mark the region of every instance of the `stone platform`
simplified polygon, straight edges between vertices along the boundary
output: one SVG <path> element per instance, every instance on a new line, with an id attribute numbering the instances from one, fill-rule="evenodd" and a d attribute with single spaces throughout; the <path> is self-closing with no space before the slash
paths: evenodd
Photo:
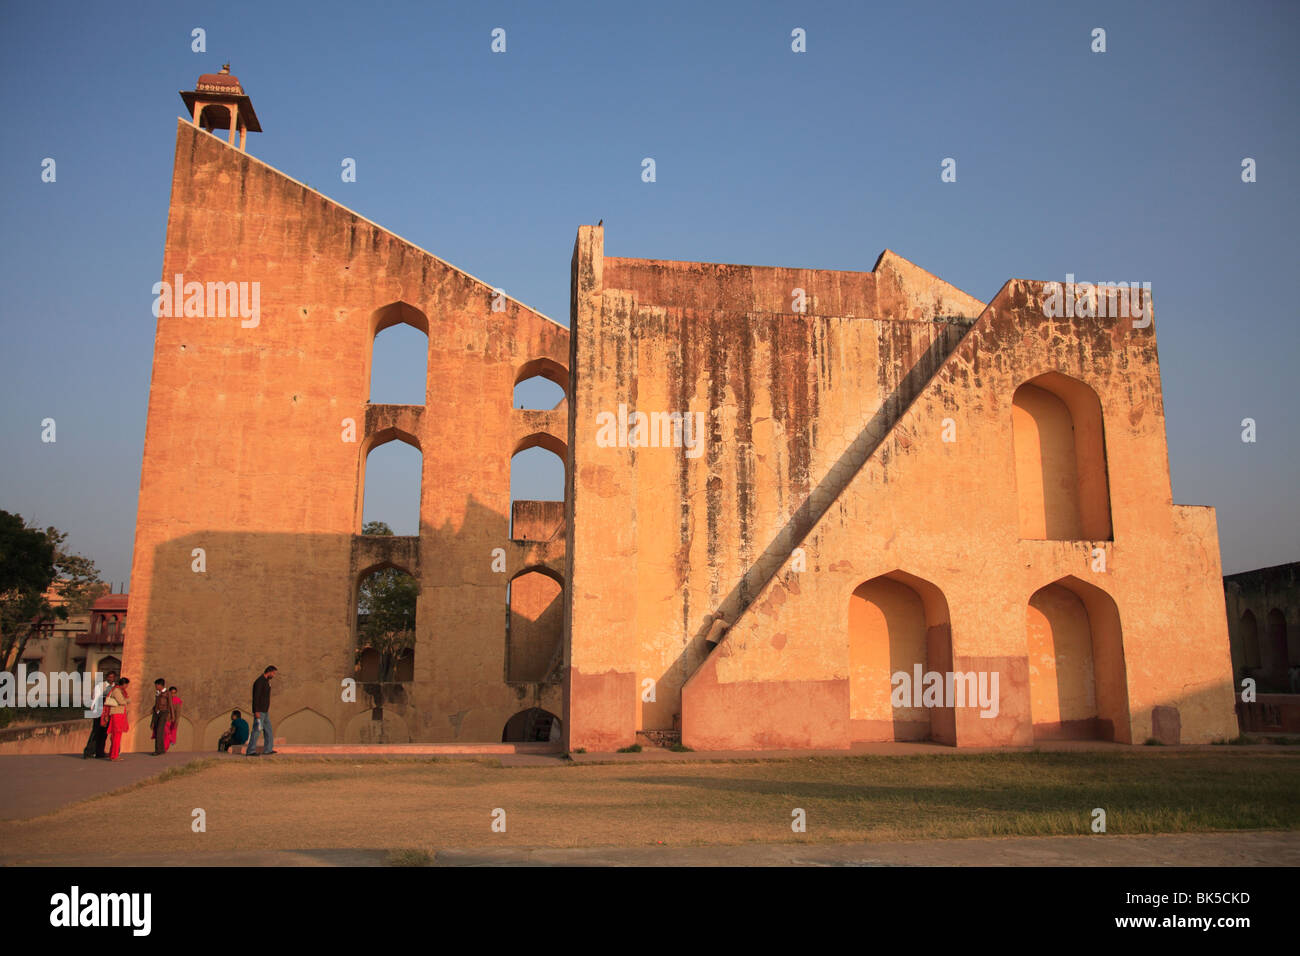
<path id="1" fill-rule="evenodd" d="M 415 743 L 405 744 L 358 744 L 300 745 L 282 744 L 278 738 L 275 747 L 275 755 L 296 756 L 310 755 L 325 756 L 378 755 L 398 758 L 423 756 L 536 755 L 558 754 L 563 752 L 560 743 L 476 743 L 454 744 Z M 243 746 L 237 748 L 239 755 L 243 756 Z"/>

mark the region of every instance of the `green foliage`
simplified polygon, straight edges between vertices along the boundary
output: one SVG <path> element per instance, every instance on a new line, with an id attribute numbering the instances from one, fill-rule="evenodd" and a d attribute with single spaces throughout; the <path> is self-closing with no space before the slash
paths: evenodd
<path id="1" fill-rule="evenodd" d="M 415 579 L 405 572 L 390 567 L 378 570 L 364 578 L 359 587 L 357 643 L 358 651 L 369 646 L 378 652 L 380 660 L 379 677 L 381 682 L 391 681 L 398 658 L 404 651 L 414 646 L 416 609 L 419 588 Z M 362 533 L 372 535 L 392 535 L 391 527 L 382 522 L 374 521 L 365 523 Z"/>
<path id="2" fill-rule="evenodd" d="M 92 560 L 69 552 L 66 546 L 67 535 L 53 526 L 43 529 L 28 526 L 19 515 L 0 511 L 0 666 L 9 669 L 17 665 L 28 642 L 46 625 L 87 611 L 95 599 L 108 591 Z M 64 602 L 56 606 L 47 601 L 46 593 L 56 581 Z"/>
<path id="3" fill-rule="evenodd" d="M 617 753 L 638 753 L 642 752 L 642 747 L 639 743 L 635 743 L 627 747 L 617 749 Z"/>
<path id="4" fill-rule="evenodd" d="M 671 752 L 693 752 L 693 749 L 679 742 L 672 745 L 668 748 Z"/>
<path id="5" fill-rule="evenodd" d="M 46 530 L 46 534 L 55 545 L 55 560 L 56 578 L 68 615 L 88 614 L 95 600 L 109 592 L 109 585 L 102 580 L 93 560 L 82 556 L 68 553 L 65 547 L 67 535 L 51 527 Z"/>
<path id="6" fill-rule="evenodd" d="M 48 588 L 54 577 L 54 547 L 42 531 L 27 527 L 21 516 L 0 510 L 0 592 L 7 595 L 12 591 L 41 592 Z"/>

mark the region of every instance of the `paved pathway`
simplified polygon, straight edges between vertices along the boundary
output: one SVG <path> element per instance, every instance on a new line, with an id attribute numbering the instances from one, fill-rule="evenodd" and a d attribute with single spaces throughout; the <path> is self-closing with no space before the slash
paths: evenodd
<path id="1" fill-rule="evenodd" d="M 205 755 L 188 752 L 172 752 L 159 757 L 144 752 L 121 755 L 119 761 L 84 759 L 79 755 L 0 755 L 0 819 L 23 819 L 51 813 L 63 806 L 129 786 L 161 773 L 170 767 L 184 765 Z"/>

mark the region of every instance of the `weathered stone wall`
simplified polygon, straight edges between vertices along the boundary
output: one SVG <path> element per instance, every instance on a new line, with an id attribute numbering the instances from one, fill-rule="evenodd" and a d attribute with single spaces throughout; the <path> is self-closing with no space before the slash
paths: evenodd
<path id="1" fill-rule="evenodd" d="M 572 264 L 572 332 L 513 301 L 493 312 L 494 290 L 184 121 L 179 126 L 163 279 L 260 283 L 260 323 L 244 328 L 239 316 L 159 318 L 133 566 L 132 637 L 124 669 L 144 691 L 157 674 L 182 688 L 189 739 L 214 741 L 264 665 L 278 664 L 271 715 L 286 742 L 498 741 L 509 716 L 534 705 L 563 715 L 569 746 L 604 750 L 679 727 L 692 747 L 847 747 L 856 741 L 924 736 L 958 744 L 1021 744 L 1057 736 L 1200 741 L 1233 735 L 1231 671 L 1213 510 L 1172 505 L 1154 327 L 1134 328 L 1129 319 L 1045 319 L 1042 284 L 1014 280 L 987 306 L 887 250 L 868 273 L 605 258 L 603 229 L 581 227 Z M 420 581 L 414 678 L 384 688 L 381 714 L 367 694 L 344 704 L 339 681 L 353 674 L 356 586 L 364 572 L 391 564 Z M 360 536 L 366 453 L 387 440 L 407 440 L 423 453 L 419 536 Z M 982 719 L 973 707 L 889 707 L 881 669 L 910 662 L 922 668 L 998 673 L 999 714 Z M 400 321 L 429 333 L 425 405 L 368 405 L 373 336 Z M 566 503 L 509 502 L 510 456 L 538 445 L 566 459 Z M 512 409 L 513 385 L 540 372 L 569 394 L 552 410 Z M 506 584 L 532 567 L 551 576 L 521 584 L 511 619 Z M 148 735 L 143 692 L 134 721 L 138 744 Z M 507 663 L 506 621 L 514 621 L 519 653 Z"/>
<path id="2" fill-rule="evenodd" d="M 1151 737 L 1201 743 L 1234 735 L 1226 630 L 1220 626 L 1217 534 L 1212 510 L 1171 504 L 1154 326 L 1136 330 L 1127 319 L 1046 320 L 1042 312 L 1042 284 L 1016 281 L 1005 287 L 806 541 L 807 572 L 782 571 L 690 681 L 684 707 L 684 741 L 693 746 L 850 745 L 855 737 L 829 718 L 838 713 L 849 671 L 842 623 L 848 598 L 861 582 L 901 569 L 939 588 L 950 610 L 954 670 L 999 672 L 1002 698 L 996 719 L 958 709 L 957 744 L 1029 744 L 1040 728 L 1030 706 L 1030 677 L 1037 664 L 1027 649 L 1027 610 L 1034 595 L 1056 581 L 1080 597 L 1094 628 L 1093 655 L 1112 657 L 1096 662 L 1098 721 L 1111 739 L 1139 743 Z M 1019 538 L 1010 398 L 1022 383 L 1052 370 L 1086 383 L 1102 400 L 1114 540 L 1031 540 Z M 1122 631 L 1122 662 L 1114 660 L 1107 631 Z M 1057 709 L 1047 718 L 1057 732 L 1071 716 Z M 942 441 L 946 418 L 955 425 L 955 441 Z M 783 695 L 771 685 L 778 674 L 788 687 Z M 1096 571 L 1097 551 L 1105 556 L 1105 572 Z"/>
<path id="3" fill-rule="evenodd" d="M 563 650 L 564 624 L 564 605 L 560 583 L 542 572 L 527 572 L 511 581 L 508 670 L 507 679 L 512 682 L 541 682 L 550 676 L 557 654 Z"/>
<path id="4" fill-rule="evenodd" d="M 1228 626 L 1231 637 L 1233 669 L 1240 690 L 1240 680 L 1246 676 L 1255 679 L 1259 689 L 1293 693 L 1289 670 L 1300 663 L 1300 561 L 1227 576 L 1223 580 Z"/>
<path id="5" fill-rule="evenodd" d="M 914 713 L 882 717 L 879 700 L 853 700 L 849 615 L 855 589 L 885 575 L 913 586 L 925 610 L 925 666 L 999 673 L 1001 700 L 996 718 L 963 708 L 934 718 L 928 733 L 961 744 L 1026 744 L 1034 739 L 1085 734 L 1138 743 L 1151 736 L 1197 742 L 1232 735 L 1232 698 L 1219 592 L 1217 534 L 1212 510 L 1172 505 L 1154 327 L 1135 329 L 1129 319 L 1045 319 L 1039 284 L 1011 282 L 989 308 L 889 252 L 872 273 L 843 273 L 604 258 L 602 229 L 582 227 L 575 246 L 573 270 L 570 657 L 569 746 L 593 749 L 630 744 L 638 730 L 671 728 L 680 713 L 684 743 L 703 748 L 830 747 L 927 731 Z M 1072 409 L 1089 393 L 1099 397 L 1104 441 L 1076 410 L 1078 455 L 1104 446 L 1104 459 L 1078 467 L 1086 526 L 1105 529 L 1103 540 L 1021 539 L 1011 401 L 1019 386 L 1050 371 L 1071 379 L 1054 383 Z M 600 414 L 639 411 L 703 412 L 708 442 L 697 459 L 680 448 L 614 446 L 597 440 Z M 1031 713 L 1031 689 L 1054 676 L 1029 650 L 1030 599 L 1056 581 L 1060 590 L 1038 598 L 1070 609 L 1056 624 L 1059 652 L 1082 622 L 1092 638 L 1061 666 L 1093 668 L 1064 695 L 1039 693 L 1039 711 Z M 805 290 L 808 313 L 791 312 L 793 287 Z M 1108 502 L 1114 533 L 1096 511 Z"/>
<path id="6" fill-rule="evenodd" d="M 563 538 L 565 510 L 565 503 L 561 501 L 539 500 L 515 500 L 513 504 L 512 534 L 515 541 L 525 541 L 548 542 L 557 537 Z"/>
<path id="7" fill-rule="evenodd" d="M 0 754 L 69 754 L 82 752 L 89 737 L 91 722 L 87 719 L 76 720 L 11 727 L 0 729 Z"/>
<path id="8" fill-rule="evenodd" d="M 271 708 L 278 738 L 295 729 L 313 740 L 367 736 L 351 723 L 368 719 L 370 701 L 341 702 L 340 680 L 353 674 L 356 584 L 364 571 L 391 560 L 420 581 L 414 682 L 405 685 L 404 700 L 386 702 L 385 720 L 396 711 L 415 741 L 497 741 L 510 715 L 533 704 L 559 712 L 559 686 L 509 687 L 505 681 L 506 586 L 512 574 L 538 564 L 564 575 L 564 541 L 514 542 L 509 533 L 509 475 L 511 455 L 538 432 L 563 447 L 569 413 L 513 410 L 512 390 L 525 363 L 541 359 L 567 365 L 568 330 L 512 300 L 494 313 L 492 288 L 391 234 L 184 120 L 178 130 L 163 279 L 260 283 L 260 324 L 242 328 L 240 318 L 163 317 L 158 320 L 132 576 L 132 635 L 124 670 L 142 689 L 158 673 L 182 688 L 189 714 L 208 737 L 232 706 L 249 711 L 251 683 L 267 663 L 279 666 Z M 359 536 L 367 451 L 392 438 L 410 441 L 423 455 L 419 538 L 384 539 Z M 368 406 L 372 342 L 377 331 L 398 321 L 424 329 L 429 337 L 427 398 L 424 406 Z M 494 548 L 506 550 L 505 571 L 492 570 Z M 194 549 L 203 549 L 206 571 L 193 571 Z M 348 419 L 355 422 L 355 441 L 343 440 Z"/>
<path id="9" fill-rule="evenodd" d="M 681 710 L 680 687 L 703 659 L 712 615 L 735 616 L 761 585 L 765 568 L 805 515 L 800 512 L 814 486 L 835 464 L 864 423 L 896 407 L 911 369 L 947 352 L 983 305 L 889 252 L 881 257 L 875 273 L 831 272 L 605 258 L 602 230 L 583 227 L 574 250 L 574 434 L 572 668 L 575 747 L 631 743 L 635 730 L 670 729 Z M 597 439 L 597 415 L 620 413 L 620 405 L 632 412 L 677 412 L 702 416 L 705 442 L 696 458 L 683 447 L 604 447 Z M 601 727 L 581 716 L 584 706 L 598 709 L 616 723 Z M 803 290 L 807 312 L 791 313 L 793 289 Z M 629 704 L 620 699 L 633 684 L 640 690 Z M 898 317 L 878 321 L 864 317 L 874 312 Z M 643 685 L 653 680 L 653 701 Z"/>

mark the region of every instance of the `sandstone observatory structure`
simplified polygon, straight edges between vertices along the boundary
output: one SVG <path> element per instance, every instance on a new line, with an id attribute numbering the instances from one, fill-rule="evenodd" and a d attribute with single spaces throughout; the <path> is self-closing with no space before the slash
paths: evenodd
<path id="1" fill-rule="evenodd" d="M 1046 284 L 1013 279 L 986 305 L 887 250 L 868 273 L 607 258 L 602 227 L 581 226 L 573 253 L 569 329 L 378 227 L 192 123 L 180 122 L 163 276 L 153 373 L 132 578 L 132 644 L 124 668 L 134 680 L 161 674 L 186 689 L 182 746 L 211 747 L 264 664 L 278 665 L 272 719 L 286 743 L 553 741 L 593 751 L 677 738 L 694 749 L 847 748 L 858 742 L 927 739 L 955 745 L 1021 745 L 1058 737 L 1203 742 L 1237 733 L 1214 510 L 1172 504 L 1154 323 L 1123 317 L 1048 318 Z M 361 685 L 354 701 L 340 687 L 356 675 L 358 582 L 384 566 L 406 570 L 419 581 L 414 657 L 392 686 Z M 366 457 L 377 445 L 407 441 L 423 454 L 418 536 L 380 537 L 360 534 Z M 379 331 L 404 322 L 429 336 L 425 404 L 368 404 L 372 344 Z M 565 462 L 565 502 L 510 502 L 510 457 L 531 446 L 553 451 Z M 513 386 L 540 373 L 566 393 L 554 410 L 512 408 Z M 248 285 L 247 307 L 214 314 L 211 282 L 234 295 Z"/>

